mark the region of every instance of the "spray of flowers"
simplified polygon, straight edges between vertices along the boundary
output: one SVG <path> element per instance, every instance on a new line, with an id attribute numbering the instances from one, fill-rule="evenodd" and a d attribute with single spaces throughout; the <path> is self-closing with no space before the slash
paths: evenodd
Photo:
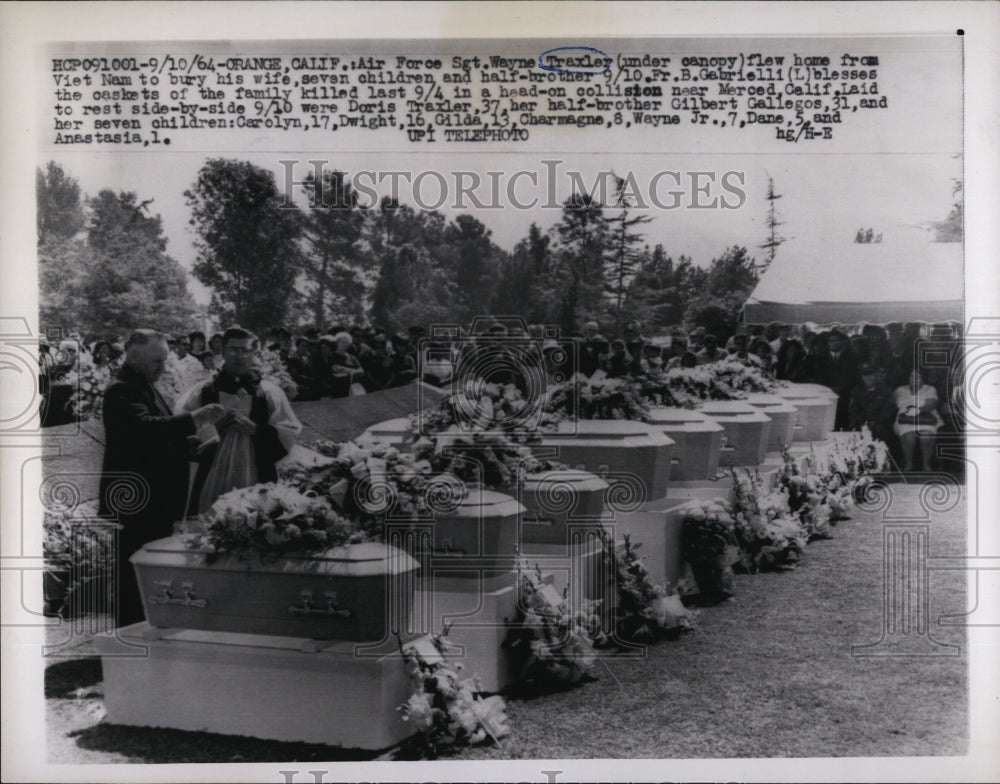
<path id="1" fill-rule="evenodd" d="M 95 365 L 90 355 L 82 355 L 78 360 L 76 367 L 67 374 L 64 381 L 74 390 L 67 403 L 70 412 L 79 420 L 98 419 L 102 418 L 104 391 L 120 366 L 120 362 L 111 362 L 101 365 Z"/>
<path id="2" fill-rule="evenodd" d="M 735 534 L 735 524 L 730 510 L 723 499 L 717 498 L 712 500 L 696 499 L 685 506 L 682 516 L 682 544 L 685 561 L 707 561 L 725 556 L 736 545 Z"/>
<path id="3" fill-rule="evenodd" d="M 591 676 L 597 657 L 594 646 L 606 642 L 599 615 L 600 601 L 584 600 L 578 608 L 570 608 L 565 590 L 561 595 L 543 576 L 537 566 L 533 571 L 522 563 L 519 569 L 519 590 L 518 613 L 504 643 L 504 647 L 523 655 L 522 680 L 549 686 L 556 684 L 576 684 Z"/>
<path id="4" fill-rule="evenodd" d="M 615 579 L 618 598 L 616 628 L 617 638 L 623 640 L 653 640 L 663 636 L 672 637 L 683 631 L 693 630 L 696 625 L 694 612 L 684 606 L 678 593 L 662 584 L 654 584 L 647 568 L 638 552 L 639 545 L 633 544 L 629 536 L 625 534 L 622 545 L 616 547 L 611 535 L 604 533 L 605 551 L 615 568 Z"/>
<path id="5" fill-rule="evenodd" d="M 861 430 L 852 434 L 846 443 L 836 444 L 829 454 L 829 470 L 839 475 L 844 484 L 851 488 L 851 493 L 854 498 L 862 497 L 867 486 L 871 484 L 874 475 L 888 470 L 890 463 L 889 451 L 885 443 L 873 437 L 868 426 L 863 426 Z"/>
<path id="6" fill-rule="evenodd" d="M 231 491 L 219 497 L 208 512 L 201 517 L 188 541 L 188 546 L 214 556 L 225 553 L 246 557 L 250 555 L 273 556 L 291 552 L 308 554 L 363 540 L 363 534 L 350 520 L 336 513 L 328 502 L 313 493 L 303 493 L 291 486 L 274 483 L 266 483 Z"/>
<path id="7" fill-rule="evenodd" d="M 798 517 L 792 513 L 787 492 L 783 489 L 768 491 L 758 470 L 745 469 L 739 474 L 735 468 L 730 468 L 735 498 L 733 509 L 734 529 L 742 557 L 740 565 L 744 570 L 753 573 L 760 571 L 794 567 L 803 551 L 807 536 Z"/>
<path id="8" fill-rule="evenodd" d="M 461 665 L 453 668 L 446 658 L 450 647 L 445 635 L 436 634 L 402 646 L 401 651 L 412 681 L 413 691 L 407 702 L 399 707 L 405 721 L 409 722 L 419 734 L 422 755 L 434 759 L 447 747 L 478 744 L 490 740 L 497 742 L 509 733 L 505 702 L 500 695 L 483 696 L 478 683 L 474 678 L 462 679 L 459 672 Z"/>
<path id="9" fill-rule="evenodd" d="M 567 381 L 556 385 L 548 390 L 544 407 L 546 412 L 559 419 L 578 417 L 584 419 L 608 420 L 612 419 L 642 421 L 648 419 L 649 403 L 641 393 L 640 383 L 631 377 L 613 378 L 597 376 L 589 379 L 579 373 Z"/>
<path id="10" fill-rule="evenodd" d="M 807 457 L 801 466 L 785 449 L 783 453 L 783 463 L 777 474 L 777 484 L 788 496 L 790 510 L 797 516 L 809 540 L 831 538 L 833 526 L 836 520 L 846 518 L 850 503 L 849 490 L 835 474 L 818 472 L 814 459 Z"/>
<path id="11" fill-rule="evenodd" d="M 371 537 L 381 536 L 387 519 L 414 521 L 431 516 L 427 501 L 436 490 L 436 483 L 448 481 L 435 475 L 430 461 L 370 439 L 359 439 L 354 441 L 336 442 L 321 439 L 313 445 L 314 452 L 303 451 L 307 457 L 299 461 L 285 460 L 279 472 L 279 480 L 301 492 L 320 496 L 339 514 L 350 519 Z M 449 496 L 460 501 L 467 489 L 460 482 L 452 481 L 447 488 Z"/>
<path id="12" fill-rule="evenodd" d="M 543 431 L 556 429 L 558 417 L 550 413 L 535 412 L 528 416 L 524 414 L 528 404 L 515 386 L 469 381 L 463 390 L 441 400 L 437 407 L 411 416 L 411 429 L 416 439 L 412 449 L 416 456 L 429 462 L 434 473 L 450 473 L 464 482 L 475 482 L 492 489 L 515 488 L 526 474 L 566 468 L 558 462 L 535 457 L 526 444 L 539 440 Z"/>

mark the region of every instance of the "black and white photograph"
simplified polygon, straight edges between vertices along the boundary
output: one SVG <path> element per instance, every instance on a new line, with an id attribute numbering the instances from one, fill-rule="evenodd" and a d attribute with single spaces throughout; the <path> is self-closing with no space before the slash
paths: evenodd
<path id="1" fill-rule="evenodd" d="M 40 4 L 1 8 L 3 65 L 0 358 L 3 585 L 4 781 L 703 780 L 990 781 L 998 769 L 999 540 L 993 521 L 1000 440 L 1000 268 L 997 263 L 998 5 L 901 3 L 433 3 Z"/>

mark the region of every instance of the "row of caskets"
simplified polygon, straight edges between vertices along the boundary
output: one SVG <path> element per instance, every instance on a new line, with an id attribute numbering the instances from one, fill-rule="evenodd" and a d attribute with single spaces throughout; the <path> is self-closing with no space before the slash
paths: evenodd
<path id="1" fill-rule="evenodd" d="M 721 471 L 731 465 L 755 466 L 790 442 L 824 441 L 832 427 L 836 401 L 829 390 L 793 385 L 773 396 L 759 395 L 737 402 L 707 402 L 697 410 L 654 409 L 649 422 L 582 421 L 546 435 L 532 448 L 571 467 L 532 476 L 508 493 L 474 489 L 449 504 L 438 504 L 431 521 L 388 527 L 387 542 L 368 542 L 332 549 L 320 556 L 244 560 L 190 550 L 180 536 L 154 541 L 132 557 L 148 620 L 98 639 L 103 655 L 105 706 L 112 724 L 164 727 L 380 750 L 404 740 L 413 730 L 397 709 L 410 696 L 410 678 L 398 646 L 405 640 L 432 656 L 438 655 L 428 635 L 446 628 L 464 675 L 476 675 L 483 691 L 497 692 L 521 679 L 526 662 L 507 642 L 511 622 L 519 616 L 516 558 L 539 570 L 549 589 L 564 592 L 572 609 L 580 599 L 601 599 L 602 627 L 611 629 L 616 583 L 604 557 L 605 537 L 617 543 L 627 534 L 640 543 L 654 581 L 674 583 L 681 569 L 681 518 L 684 505 L 700 493 L 716 494 L 729 485 Z M 371 428 L 370 434 L 403 446 L 410 436 L 408 420 L 393 420 Z"/>
<path id="2" fill-rule="evenodd" d="M 516 558 L 566 553 L 573 535 L 583 544 L 579 555 L 616 513 L 654 507 L 668 496 L 668 485 L 716 479 L 723 468 L 763 464 L 766 455 L 798 441 L 823 441 L 832 428 L 837 398 L 826 388 L 796 383 L 772 395 L 758 394 L 739 401 L 708 401 L 696 409 L 654 408 L 648 423 L 616 420 L 565 422 L 557 432 L 546 433 L 532 448 L 571 467 L 528 477 L 523 486 L 506 493 L 474 489 L 463 499 L 439 511 L 423 533 L 402 531 L 390 544 L 368 543 L 330 550 L 324 557 L 283 557 L 252 566 L 232 556 L 213 559 L 185 547 L 177 537 L 151 543 L 133 557 L 149 623 L 153 626 L 362 641 L 384 639 L 388 631 L 407 627 L 414 591 L 432 559 L 436 573 L 467 574 L 481 581 L 509 573 Z M 394 419 L 369 428 L 370 437 L 404 448 L 412 437 L 408 419 Z"/>

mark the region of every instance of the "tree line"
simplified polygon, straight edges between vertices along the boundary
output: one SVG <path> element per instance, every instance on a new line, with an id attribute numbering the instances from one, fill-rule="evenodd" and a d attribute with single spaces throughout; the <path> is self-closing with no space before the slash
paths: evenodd
<path id="1" fill-rule="evenodd" d="M 481 314 L 520 315 L 530 323 L 556 324 L 568 334 L 592 319 L 610 330 L 635 319 L 647 332 L 682 323 L 726 335 L 735 328 L 740 308 L 757 281 L 759 268 L 744 246 L 728 247 L 705 268 L 683 254 L 675 259 L 662 244 L 649 245 L 645 231 L 652 218 L 637 212 L 620 177 L 606 203 L 588 194 L 575 193 L 564 202 L 557 221 L 550 228 L 533 223 L 511 251 L 497 246 L 488 227 L 468 213 L 449 219 L 438 211 L 419 210 L 386 196 L 375 206 L 363 205 L 345 173 L 330 169 L 301 183 L 302 205 L 291 203 L 279 189 L 273 173 L 246 161 L 219 158 L 207 160 L 184 195 L 197 252 L 192 274 L 212 290 L 211 312 L 222 323 L 237 323 L 259 332 L 276 325 L 328 329 L 331 325 L 369 323 L 400 331 L 410 325 L 467 323 Z M 124 332 L 139 324 L 154 323 L 163 330 L 178 331 L 190 329 L 196 314 L 183 267 L 169 255 L 161 219 L 136 192 L 103 191 L 86 198 L 76 181 L 53 161 L 37 174 L 38 230 L 42 324 L 72 325 L 87 334 Z"/>

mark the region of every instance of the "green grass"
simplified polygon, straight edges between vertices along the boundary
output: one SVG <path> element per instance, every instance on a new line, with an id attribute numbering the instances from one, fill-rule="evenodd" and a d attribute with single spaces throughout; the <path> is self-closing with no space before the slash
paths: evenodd
<path id="1" fill-rule="evenodd" d="M 882 626 L 882 526 L 876 515 L 858 515 L 837 525 L 834 539 L 812 543 L 795 571 L 736 577 L 737 596 L 725 604 L 700 610 L 699 631 L 646 648 L 644 659 L 608 658 L 597 666 L 597 680 L 563 692 L 507 700 L 512 732 L 499 746 L 470 747 L 450 756 L 455 759 L 511 759 L 940 756 L 965 754 L 968 741 L 968 668 L 963 629 L 931 627 L 935 639 L 962 646 L 962 656 L 950 658 L 855 657 L 850 645 L 876 642 Z M 149 762 L 205 762 L 367 759 L 371 753 L 214 735 L 91 723 L 73 736 L 78 748 Z M 965 507 L 932 517 L 930 555 L 953 555 L 965 553 Z M 931 572 L 930 619 L 965 608 L 965 574 L 956 572 Z M 68 668 L 53 675 L 50 722 L 59 715 L 74 687 Z M 914 513 L 919 509 L 916 487 L 895 485 L 895 514 Z M 80 666 L 80 680 L 94 680 L 94 671 Z"/>

